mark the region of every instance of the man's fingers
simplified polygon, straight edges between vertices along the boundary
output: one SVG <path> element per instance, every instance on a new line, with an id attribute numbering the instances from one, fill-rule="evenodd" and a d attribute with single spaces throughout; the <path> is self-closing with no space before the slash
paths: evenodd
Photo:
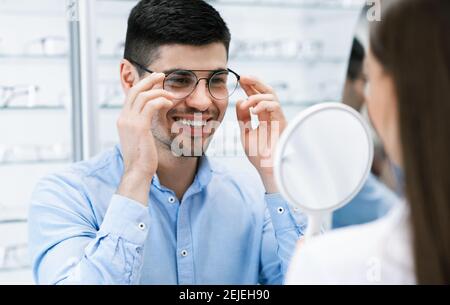
<path id="1" fill-rule="evenodd" d="M 244 109 L 241 106 L 243 102 L 242 100 L 238 100 L 236 104 L 236 113 L 239 124 L 242 131 L 242 127 L 250 122 L 251 122 L 251 116 L 248 108 Z"/>
<path id="2" fill-rule="evenodd" d="M 127 99 L 125 103 L 124 108 L 129 109 L 131 110 L 138 94 L 144 91 L 148 91 L 154 87 L 159 83 L 161 84 L 162 89 L 162 85 L 165 75 L 164 73 L 152 73 L 152 74 L 139 81 L 139 82 L 128 91 L 128 94 Z"/>
<path id="3" fill-rule="evenodd" d="M 268 112 L 274 112 L 280 110 L 281 110 L 280 105 L 278 102 L 263 100 L 265 101 L 261 101 L 252 109 L 252 113 L 256 115 L 260 113 L 265 111 Z"/>
<path id="4" fill-rule="evenodd" d="M 245 108 L 249 109 L 248 108 L 256 106 L 259 102 L 266 100 L 271 101 L 275 101 L 275 96 L 272 94 L 256 94 L 258 95 L 253 95 L 243 102 L 240 107 L 244 109 Z"/>
<path id="5" fill-rule="evenodd" d="M 254 95 L 259 94 L 261 93 L 256 90 L 256 89 L 249 85 L 246 85 L 242 83 L 240 84 L 242 89 L 243 89 L 247 96 L 251 96 Z"/>
<path id="6" fill-rule="evenodd" d="M 270 101 L 261 101 L 257 106 L 252 109 L 252 113 L 258 116 L 259 121 L 265 121 L 278 122 L 282 132 L 286 125 L 286 120 L 280 104 L 281 103 Z"/>
<path id="7" fill-rule="evenodd" d="M 155 112 L 159 111 L 164 108 L 169 108 L 173 106 L 173 102 L 164 97 L 160 97 L 155 99 L 150 102 L 146 103 L 141 112 L 144 116 L 149 117 L 149 118 L 153 116 Z"/>
<path id="8" fill-rule="evenodd" d="M 155 89 L 147 91 L 141 92 L 137 95 L 137 96 L 135 101 L 132 106 L 132 111 L 136 113 L 140 113 L 146 104 L 146 103 L 150 103 L 155 99 L 161 97 L 163 97 L 169 100 L 170 100 L 174 99 L 173 94 L 165 90 L 161 89 Z"/>
<path id="9" fill-rule="evenodd" d="M 274 94 L 274 92 L 273 88 L 265 84 L 257 78 L 252 76 L 242 76 L 240 80 L 241 86 L 244 87 L 251 87 L 256 91 L 263 94 L 269 93 Z"/>

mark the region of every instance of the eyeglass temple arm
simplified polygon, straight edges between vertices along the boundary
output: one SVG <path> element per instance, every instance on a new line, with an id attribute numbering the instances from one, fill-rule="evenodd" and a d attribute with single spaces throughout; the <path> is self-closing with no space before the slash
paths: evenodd
<path id="1" fill-rule="evenodd" d="M 153 73 L 155 73 L 144 66 L 137 62 L 131 59 L 124 58 L 126 59 L 131 63 L 141 69 L 151 74 Z"/>

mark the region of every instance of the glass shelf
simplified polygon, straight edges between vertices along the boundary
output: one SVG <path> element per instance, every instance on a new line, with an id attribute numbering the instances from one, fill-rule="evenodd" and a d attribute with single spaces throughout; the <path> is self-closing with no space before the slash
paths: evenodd
<path id="1" fill-rule="evenodd" d="M 0 161 L 0 166 L 10 166 L 19 165 L 32 165 L 51 164 L 66 163 L 71 162 L 73 161 L 69 159 L 71 158 L 56 158 L 54 159 L 31 160 L 27 160 L 7 161 Z"/>
<path id="2" fill-rule="evenodd" d="M 305 58 L 305 59 L 292 58 L 272 57 L 230 57 L 229 61 L 238 62 L 266 62 L 278 64 L 279 63 L 288 63 L 309 64 L 313 65 L 318 64 L 339 64 L 345 62 L 346 60 L 345 58 L 335 57 L 337 58 L 328 57 L 309 59 Z"/>
<path id="3" fill-rule="evenodd" d="M 7 224 L 14 223 L 12 224 L 19 223 L 25 223 L 27 222 L 27 218 L 25 217 L 11 217 L 10 219 L 7 215 L 6 217 L 2 215 L 0 218 L 0 224 Z"/>
<path id="4" fill-rule="evenodd" d="M 230 56 L 228 61 L 239 62 L 237 63 L 244 62 L 269 62 L 278 63 L 282 62 L 295 63 L 318 64 L 324 63 L 339 64 L 344 62 L 348 59 L 341 57 L 328 57 L 306 58 L 288 58 L 268 56 L 266 57 L 249 57 L 245 56 L 237 57 Z M 100 55 L 99 58 L 102 61 L 119 61 L 123 59 L 123 57 L 116 56 L 112 55 Z"/>
<path id="5" fill-rule="evenodd" d="M 361 8 L 357 0 L 347 1 L 341 0 L 342 4 L 336 3 L 340 1 L 322 0 L 294 1 L 285 1 L 254 0 L 249 1 L 229 0 L 205 0 L 212 5 L 223 6 L 240 6 L 263 7 L 286 9 L 306 9 L 329 10 L 352 10 Z M 105 2 L 132 2 L 136 0 L 126 0 L 99 0 Z"/>
<path id="6" fill-rule="evenodd" d="M 100 109 L 111 110 L 118 110 L 122 109 L 122 105 L 100 105 L 99 107 Z"/>
<path id="7" fill-rule="evenodd" d="M 123 56 L 107 54 L 102 54 L 97 57 L 102 61 L 119 61 L 123 59 Z"/>
<path id="8" fill-rule="evenodd" d="M 0 106 L 0 112 L 5 111 L 25 111 L 44 110 L 50 110 L 61 111 L 66 110 L 66 107 L 64 106 L 50 106 L 42 105 L 39 105 L 35 106 L 29 106 L 31 107 L 25 106 L 12 106 L 4 107 Z"/>
<path id="9" fill-rule="evenodd" d="M 361 8 L 361 5 L 356 1 L 344 1 L 340 4 L 335 1 L 325 0 L 294 1 L 277 1 L 279 2 L 264 0 L 242 1 L 236 0 L 207 0 L 210 4 L 220 6 L 243 6 L 260 7 L 264 7 L 286 9 L 302 9 L 325 10 L 353 10 Z"/>
<path id="10" fill-rule="evenodd" d="M 28 211 L 28 207 L 27 205 L 19 204 L 20 205 L 15 204 L 7 205 L 0 203 L 0 225 L 4 224 L 19 223 L 23 223 L 27 222 Z"/>
<path id="11" fill-rule="evenodd" d="M 32 54 L 0 54 L 0 60 L 68 60 L 68 56 L 66 54 L 56 55 L 33 54 Z"/>
<path id="12" fill-rule="evenodd" d="M 34 17 L 37 16 L 65 18 L 65 7 L 63 1 L 55 0 L 51 0 L 29 1 L 28 2 L 12 0 L 1 0 L 0 3 L 2 5 L 2 9 L 0 11 L 0 15 L 4 15 L 9 16 L 13 15 L 22 16 L 30 16 Z"/>

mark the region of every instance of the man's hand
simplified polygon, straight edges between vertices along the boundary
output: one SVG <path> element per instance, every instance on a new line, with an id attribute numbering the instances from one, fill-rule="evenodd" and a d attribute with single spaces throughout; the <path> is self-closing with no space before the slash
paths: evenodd
<path id="1" fill-rule="evenodd" d="M 237 102 L 236 109 L 237 116 L 241 130 L 241 139 L 246 153 L 250 161 L 255 167 L 259 173 L 265 186 L 267 193 L 273 193 L 278 192 L 274 179 L 273 170 L 273 157 L 278 140 L 287 123 L 274 90 L 257 79 L 253 77 L 243 76 L 240 81 L 241 86 L 248 96 L 247 100 Z M 252 113 L 258 116 L 259 123 L 258 127 L 252 129 L 250 110 L 253 106 Z"/>
<path id="2" fill-rule="evenodd" d="M 124 165 L 124 172 L 121 182 L 117 191 L 118 194 L 137 201 L 146 206 L 147 204 L 151 180 L 157 169 L 158 163 L 157 151 L 151 129 L 152 117 L 159 111 L 164 108 L 169 108 L 174 104 L 171 100 L 173 98 L 172 94 L 162 89 L 162 85 L 164 78 L 164 74 L 160 73 L 154 73 L 143 79 L 130 89 L 122 110 L 117 122 L 117 126 L 121 145 Z"/>

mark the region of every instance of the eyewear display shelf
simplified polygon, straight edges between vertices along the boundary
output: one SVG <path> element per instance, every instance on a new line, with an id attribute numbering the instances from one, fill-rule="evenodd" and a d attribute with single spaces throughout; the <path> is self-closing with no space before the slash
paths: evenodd
<path id="1" fill-rule="evenodd" d="M 0 284 L 32 284 L 32 279 L 27 248 L 27 218 L 29 201 L 33 188 L 40 177 L 66 166 L 72 161 L 72 103 L 70 57 L 67 53 L 70 37 L 66 15 L 65 1 L 55 0 L 0 0 L 0 159 Z"/>

